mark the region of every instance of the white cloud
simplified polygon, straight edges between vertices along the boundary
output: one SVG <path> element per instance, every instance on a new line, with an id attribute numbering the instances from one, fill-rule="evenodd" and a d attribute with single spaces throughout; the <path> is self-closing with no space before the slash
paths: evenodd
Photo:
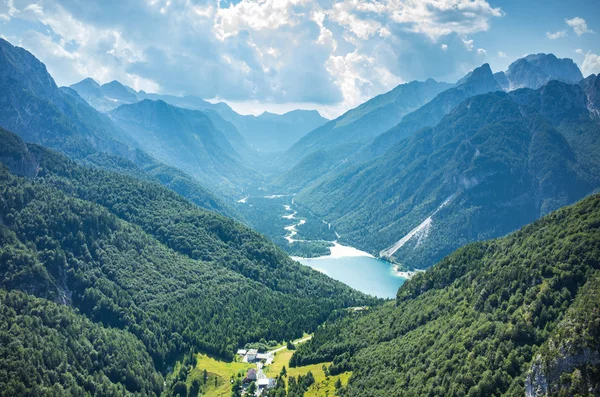
<path id="1" fill-rule="evenodd" d="M 579 36 L 583 35 L 585 33 L 593 33 L 593 31 L 592 30 L 588 28 L 586 21 L 582 18 L 578 17 L 576 17 L 572 19 L 565 19 L 565 23 L 572 28 L 573 28 L 574 32 Z"/>
<path id="2" fill-rule="evenodd" d="M 565 30 L 561 31 L 558 31 L 553 33 L 549 32 L 546 32 L 546 37 L 549 39 L 553 40 L 567 36 L 567 31 Z"/>
<path id="3" fill-rule="evenodd" d="M 586 77 L 592 74 L 600 74 L 600 56 L 592 53 L 588 52 L 585 56 L 581 69 L 584 77 Z"/>
<path id="4" fill-rule="evenodd" d="M 478 48 L 480 49 L 477 49 L 477 53 L 480 55 L 486 55 L 487 53 L 488 52 L 484 49 L 482 48 Z"/>
<path id="5" fill-rule="evenodd" d="M 581 49 L 577 49 L 574 51 L 578 54 L 583 54 L 583 50 Z"/>
<path id="6" fill-rule="evenodd" d="M 501 51 L 498 51 L 498 57 L 503 58 L 507 58 L 508 56 L 505 52 Z"/>
<path id="7" fill-rule="evenodd" d="M 222 98 L 231 101 L 257 101 L 279 103 L 314 103 L 328 107 L 347 108 L 369 97 L 389 90 L 400 82 L 429 77 L 455 79 L 459 74 L 478 65 L 477 56 L 482 50 L 474 51 L 474 41 L 466 37 L 490 29 L 492 20 L 503 15 L 502 10 L 492 6 L 485 0 L 377 0 L 367 2 L 359 0 L 243 0 L 236 2 L 209 0 L 120 0 L 118 9 L 112 2 L 99 0 L 0 0 L 0 25 L 14 25 L 7 35 L 20 37 L 17 43 L 30 50 L 44 62 L 59 84 L 69 84 L 88 76 L 102 82 L 116 79 L 135 88 L 174 94 L 193 94 L 208 98 Z"/>
<path id="8" fill-rule="evenodd" d="M 393 21 L 402 24 L 409 24 L 408 29 L 414 32 L 424 34 L 434 40 L 451 33 L 455 33 L 464 35 L 488 30 L 490 26 L 490 19 L 494 17 L 500 17 L 504 15 L 501 9 L 492 7 L 486 0 L 411 0 L 407 1 L 401 0 L 389 0 L 383 2 L 387 5 L 386 10 Z"/>
<path id="9" fill-rule="evenodd" d="M 464 45 L 467 50 L 468 51 L 472 51 L 474 48 L 474 40 L 472 39 L 470 40 L 465 37 L 466 38 L 462 38 L 463 45 Z"/>

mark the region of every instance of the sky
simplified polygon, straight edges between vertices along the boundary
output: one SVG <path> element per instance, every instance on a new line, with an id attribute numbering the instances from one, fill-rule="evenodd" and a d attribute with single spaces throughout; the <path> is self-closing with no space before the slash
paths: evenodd
<path id="1" fill-rule="evenodd" d="M 0 37 L 29 50 L 44 63 L 59 85 L 69 85 L 90 76 L 100 83 L 117 80 L 138 90 L 177 95 L 195 95 L 211 101 L 225 101 L 241 113 L 283 112 L 298 108 L 319 110 L 324 116 L 331 118 L 403 83 L 430 78 L 442 81 L 454 82 L 475 67 L 488 62 L 494 71 L 506 70 L 510 63 L 526 54 L 545 52 L 572 59 L 578 64 L 585 76 L 600 71 L 600 0 L 342 0 L 0 0 Z"/>

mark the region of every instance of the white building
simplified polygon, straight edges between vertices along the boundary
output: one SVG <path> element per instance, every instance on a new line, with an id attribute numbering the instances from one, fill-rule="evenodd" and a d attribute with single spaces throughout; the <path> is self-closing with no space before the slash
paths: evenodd
<path id="1" fill-rule="evenodd" d="M 254 362 L 257 358 L 258 351 L 255 349 L 249 349 L 247 352 L 246 356 L 247 358 L 247 362 Z"/>

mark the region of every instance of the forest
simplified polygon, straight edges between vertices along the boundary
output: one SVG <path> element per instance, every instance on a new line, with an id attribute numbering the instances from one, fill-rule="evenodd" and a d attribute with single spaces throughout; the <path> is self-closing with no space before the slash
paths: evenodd
<path id="1" fill-rule="evenodd" d="M 536 389 L 540 381 L 526 376 L 539 360 L 538 371 L 550 386 L 553 395 L 578 395 L 568 390 L 587 390 L 585 384 L 597 386 L 598 338 L 600 315 L 597 309 L 600 262 L 600 195 L 594 195 L 572 206 L 561 209 L 506 237 L 467 245 L 444 259 L 426 272 L 419 274 L 399 288 L 396 301 L 365 312 L 343 312 L 320 327 L 312 340 L 300 346 L 292 358 L 291 365 L 302 365 L 331 361 L 330 372 L 354 371 L 348 386 L 341 391 L 342 396 L 523 396 L 527 387 Z M 593 387 L 579 396 L 596 395 Z M 588 357 L 577 362 L 576 357 Z"/>
<path id="2" fill-rule="evenodd" d="M 161 389 L 158 371 L 162 371 L 191 349 L 230 359 L 238 347 L 261 339 L 281 341 L 293 339 L 313 330 L 337 308 L 373 302 L 370 298 L 295 262 L 261 235 L 232 220 L 201 209 L 160 185 L 109 172 L 79 166 L 60 155 L 36 145 L 25 145 L 13 135 L 11 151 L 0 156 L 13 170 L 23 172 L 34 166 L 36 178 L 15 176 L 5 165 L 0 167 L 0 228 L 1 288 L 10 291 L 22 290 L 35 305 L 61 303 L 66 305 L 63 315 L 91 334 L 102 328 L 116 333 L 115 342 L 127 345 L 121 350 L 145 348 L 137 352 L 131 383 L 123 377 L 112 376 L 106 360 L 80 368 L 80 378 L 54 378 L 47 372 L 56 364 L 68 365 L 70 357 L 55 354 L 57 361 L 32 360 L 27 356 L 28 346 L 16 351 L 12 360 L 1 360 L 5 371 L 19 370 L 18 362 L 26 361 L 40 372 L 39 382 L 18 382 L 12 377 L 3 377 L 3 383 L 0 390 L 25 390 L 24 395 L 35 394 L 35 387 L 49 387 L 55 384 L 65 389 L 64 393 L 77 395 L 81 389 L 89 393 L 108 382 L 114 393 Z M 72 333 L 70 324 L 60 322 L 62 339 L 37 338 L 36 345 L 51 353 L 62 343 L 74 346 L 88 334 Z M 5 314 L 18 317 L 25 327 L 36 327 L 28 311 Z M 102 372 L 109 377 L 90 380 L 87 371 Z M 143 377 L 134 374 L 149 370 L 153 376 Z"/>

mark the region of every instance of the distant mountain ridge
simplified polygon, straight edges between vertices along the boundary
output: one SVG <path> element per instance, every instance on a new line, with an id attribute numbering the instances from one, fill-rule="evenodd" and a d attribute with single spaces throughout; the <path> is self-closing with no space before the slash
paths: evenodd
<path id="1" fill-rule="evenodd" d="M 450 84 L 436 81 L 431 78 L 423 82 L 415 81 L 400 85 L 388 92 L 380 95 L 345 113 L 341 116 L 312 131 L 291 147 L 282 159 L 286 162 L 293 164 L 305 156 L 321 150 L 325 150 L 353 142 L 367 142 L 376 136 L 397 124 L 406 114 L 422 106 L 441 92 L 453 86 Z"/>
<path id="2" fill-rule="evenodd" d="M 244 140 L 257 150 L 269 152 L 275 152 L 285 150 L 307 133 L 328 121 L 315 110 L 294 110 L 281 115 L 266 112 L 258 116 L 237 114 L 228 104 L 222 102 L 212 103 L 191 95 L 183 96 L 164 95 L 137 91 L 116 81 L 101 85 L 89 77 L 69 87 L 75 90 L 91 105 L 99 111 L 108 112 L 122 105 L 131 104 L 147 99 L 156 101 L 161 100 L 172 105 L 188 109 L 199 110 L 207 113 L 216 125 L 226 121 L 235 127 Z M 230 137 L 234 146 L 240 143 L 236 141 L 240 137 Z"/>
<path id="3" fill-rule="evenodd" d="M 260 178 L 243 164 L 240 156 L 223 133 L 217 129 L 208 115 L 200 111 L 185 109 L 170 105 L 161 100 L 155 101 L 146 99 L 129 105 L 122 105 L 108 113 L 113 121 L 134 141 L 136 146 L 163 162 L 178 168 L 220 191 L 235 190 L 252 180 Z"/>

